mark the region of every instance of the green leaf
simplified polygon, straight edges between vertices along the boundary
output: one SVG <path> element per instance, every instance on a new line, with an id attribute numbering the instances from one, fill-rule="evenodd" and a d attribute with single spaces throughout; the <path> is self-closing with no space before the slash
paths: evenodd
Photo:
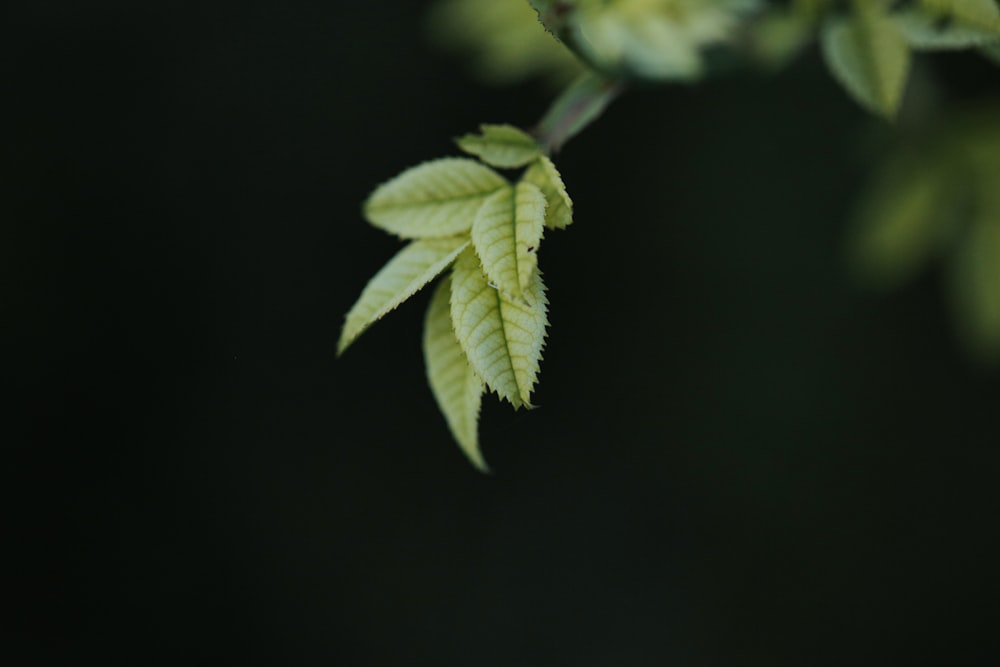
<path id="1" fill-rule="evenodd" d="M 478 437 L 478 421 L 485 384 L 472 368 L 454 333 L 450 311 L 451 278 L 446 276 L 437 287 L 430 302 L 425 319 L 423 346 L 428 382 L 453 436 L 470 461 L 481 471 L 488 472 L 488 467 L 480 451 Z"/>
<path id="2" fill-rule="evenodd" d="M 953 297 L 959 334 L 969 352 L 980 361 L 991 364 L 1000 362 L 1000 218 L 995 211 L 993 217 L 979 219 L 972 226 L 954 258 L 952 277 Z"/>
<path id="3" fill-rule="evenodd" d="M 528 4 L 534 9 L 537 14 L 538 20 L 547 31 L 554 35 L 558 35 L 565 26 L 566 20 L 566 16 L 571 13 L 566 11 L 564 7 L 559 7 L 561 3 L 556 0 L 528 0 Z"/>
<path id="4" fill-rule="evenodd" d="M 408 170 L 378 187 L 364 204 L 364 214 L 372 225 L 405 238 L 445 237 L 464 233 L 469 230 L 476 212 L 486 197 L 508 183 L 504 178 L 488 167 L 468 158 L 445 158 L 424 163 Z"/>
<path id="5" fill-rule="evenodd" d="M 854 13 L 848 17 L 831 17 L 824 25 L 821 38 L 823 54 L 832 73 L 852 96 L 863 106 L 874 113 L 890 118 L 894 117 L 899 107 L 909 68 L 910 51 L 904 36 L 896 24 L 872 4 L 866 4 L 867 0 L 856 3 Z"/>
<path id="6" fill-rule="evenodd" d="M 851 240 L 850 259 L 857 276 L 866 283 L 881 290 L 895 288 L 912 277 L 941 248 L 957 222 L 955 212 L 961 208 L 956 200 L 959 193 L 942 169 L 917 159 L 909 152 L 888 163 L 862 205 Z"/>
<path id="7" fill-rule="evenodd" d="M 990 44 L 1000 41 L 1000 10 L 993 0 L 918 0 L 913 7 L 900 12 L 894 18 L 912 47 L 919 49 L 959 49 Z"/>
<path id="8" fill-rule="evenodd" d="M 658 11 L 642 8 L 639 3 L 632 3 L 641 8 L 626 12 L 619 7 L 600 7 L 581 13 L 577 26 L 579 37 L 573 41 L 584 51 L 585 59 L 594 63 L 600 70 L 613 72 L 618 75 L 654 79 L 694 80 L 702 74 L 701 45 L 688 28 L 668 15 L 660 15 Z"/>
<path id="9" fill-rule="evenodd" d="M 722 45 L 737 37 L 739 24 L 763 3 L 752 0 L 581 0 L 557 3 L 556 10 L 565 16 L 564 27 L 558 28 L 560 36 L 594 69 L 608 73 L 619 79 L 626 78 L 690 80 L 701 75 L 704 69 L 704 51 L 715 45 Z"/>
<path id="10" fill-rule="evenodd" d="M 750 50 L 754 60 L 766 69 L 776 70 L 790 63 L 813 39 L 814 29 L 813 22 L 805 17 L 788 9 L 771 11 L 758 18 L 751 24 L 750 39 Z"/>
<path id="11" fill-rule="evenodd" d="M 532 7 L 522 0 L 437 0 L 428 7 L 427 20 L 428 36 L 433 43 L 463 54 L 463 61 L 485 83 L 497 85 L 513 84 L 530 77 L 540 76 L 555 89 L 559 89 L 581 72 L 582 66 L 570 50 L 546 31 Z"/>
<path id="12" fill-rule="evenodd" d="M 412 242 L 393 257 L 368 283 L 357 301 L 347 314 L 338 346 L 338 355 L 342 354 L 351 343 L 375 322 L 397 307 L 448 267 L 469 244 L 467 236 L 441 239 L 426 239 Z"/>
<path id="13" fill-rule="evenodd" d="M 522 182 L 530 183 L 539 188 L 544 195 L 547 203 L 545 219 L 545 225 L 551 229 L 564 229 L 572 223 L 572 202 L 567 192 L 562 179 L 552 160 L 546 156 L 542 156 L 527 169 L 522 177 Z"/>
<path id="14" fill-rule="evenodd" d="M 510 300 L 488 284 L 478 258 L 473 249 L 469 248 L 460 254 L 455 264 L 452 277 L 451 315 L 457 337 L 472 367 L 493 391 L 516 407 L 525 406 L 530 407 L 530 396 L 537 379 L 547 323 L 547 302 L 540 273 L 536 273 L 527 295 L 530 304 Z"/>
<path id="15" fill-rule="evenodd" d="M 543 235 L 546 203 L 545 197 L 537 187 L 529 183 L 520 183 L 515 187 L 507 187 L 491 195 L 480 208 L 472 225 L 471 238 L 487 277 L 501 293 L 514 299 L 525 301 L 537 269 L 537 252 Z"/>
<path id="16" fill-rule="evenodd" d="M 482 124 L 480 128 L 481 134 L 468 134 L 455 141 L 463 151 L 478 156 L 484 163 L 501 168 L 516 168 L 521 167 L 535 160 L 541 153 L 541 149 L 532 137 L 518 128 L 508 125 L 498 125 Z"/>

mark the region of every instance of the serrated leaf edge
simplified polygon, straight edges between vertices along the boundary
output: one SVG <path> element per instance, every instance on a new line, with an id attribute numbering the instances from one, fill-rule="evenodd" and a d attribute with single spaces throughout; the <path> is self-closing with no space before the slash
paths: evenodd
<path id="1" fill-rule="evenodd" d="M 346 316 L 337 348 L 338 357 L 372 325 L 410 298 L 452 264 L 455 260 L 471 243 L 466 236 L 447 239 L 429 239 L 413 241 L 398 252 L 371 278 Z M 404 287 L 396 292 L 388 292 L 380 285 L 395 272 L 405 275 L 406 263 L 412 255 L 436 249 L 440 256 L 420 269 L 413 271 L 411 277 L 405 280 Z M 360 312 L 374 300 L 377 304 L 370 314 L 364 315 Z M 352 325 L 352 320 L 360 321 L 358 325 Z"/>

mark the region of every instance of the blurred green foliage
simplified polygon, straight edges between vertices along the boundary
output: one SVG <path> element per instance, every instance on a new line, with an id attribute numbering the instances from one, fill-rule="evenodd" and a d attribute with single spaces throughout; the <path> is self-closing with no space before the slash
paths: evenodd
<path id="1" fill-rule="evenodd" d="M 927 137 L 907 137 L 876 171 L 860 203 L 849 242 L 849 258 L 853 272 L 863 284 L 879 291 L 901 286 L 935 261 L 942 262 L 949 281 L 949 293 L 959 337 L 974 359 L 988 363 L 1000 362 L 1000 107 L 988 106 L 972 111 L 957 112 L 941 118 Z"/>
<path id="2" fill-rule="evenodd" d="M 749 14 L 761 6 L 759 0 L 580 0 L 572 3 L 534 2 L 547 24 L 569 44 L 590 66 L 615 78 L 636 78 L 662 80 L 693 80 L 701 77 L 706 68 L 706 48 L 731 42 L 737 33 L 736 28 Z"/>
<path id="3" fill-rule="evenodd" d="M 482 396 L 488 387 L 517 408 L 531 405 L 548 324 L 546 300 L 536 255 L 546 229 L 565 228 L 572 205 L 549 155 L 596 119 L 626 87 L 636 82 L 691 82 L 735 66 L 771 69 L 786 64 L 810 43 L 817 41 L 831 75 L 863 109 L 892 122 L 903 104 L 916 50 L 980 49 L 995 61 L 1000 50 L 1000 6 L 993 0 L 796 0 L 770 3 L 759 0 L 439 0 L 427 19 L 432 40 L 470 55 L 473 70 L 486 81 L 500 84 L 540 76 L 565 88 L 531 132 L 508 125 L 483 125 L 480 133 L 458 138 L 459 148 L 481 159 L 445 158 L 413 167 L 378 187 L 364 207 L 370 223 L 411 242 L 372 279 L 348 315 L 339 347 L 341 352 L 364 330 L 444 272 L 452 277 L 437 292 L 425 323 L 425 356 L 431 388 L 457 442 L 476 466 L 486 470 L 476 434 Z M 931 119 L 928 135 L 916 141 L 906 135 L 898 152 L 888 157 L 869 187 L 851 237 L 851 264 L 863 283 L 883 289 L 900 286 L 936 257 L 946 259 L 958 334 L 973 357 L 989 363 L 1000 359 L 1000 123 L 990 111 Z M 492 170 L 528 167 L 514 183 Z"/>
<path id="4" fill-rule="evenodd" d="M 785 65 L 811 43 L 817 41 L 831 74 L 858 104 L 877 116 L 894 119 L 905 99 L 915 51 L 974 49 L 1000 64 L 1000 6 L 993 0 L 791 0 L 784 2 L 748 0 L 440 0 L 432 13 L 433 37 L 439 43 L 458 45 L 473 55 L 474 69 L 490 82 L 507 82 L 542 73 L 555 81 L 573 71 L 567 57 L 571 50 L 588 67 L 610 80 L 693 81 L 711 73 L 712 54 L 725 49 L 746 65 L 773 69 Z M 901 136 L 900 145 L 875 171 L 859 206 L 849 239 L 851 270 L 865 287 L 882 291 L 900 287 L 937 259 L 948 266 L 951 300 L 959 336 L 974 359 L 985 362 L 1000 362 L 1000 182 L 1000 122 L 995 109 L 933 118 L 924 137 Z M 546 35 L 537 23 L 541 22 L 553 36 Z"/>
<path id="5" fill-rule="evenodd" d="M 432 6 L 427 18 L 427 27 L 430 38 L 437 45 L 466 55 L 473 74 L 484 82 L 492 84 L 508 84 L 534 77 L 541 77 L 554 87 L 558 87 L 581 73 L 584 68 L 569 50 L 545 31 L 532 7 L 524 0 L 441 0 Z"/>
<path id="6" fill-rule="evenodd" d="M 461 0 L 440 0 L 431 10 L 428 24 L 435 43 L 469 54 L 474 72 L 489 83 L 507 83 L 542 74 L 553 83 L 563 83 L 585 66 L 615 80 L 695 81 L 710 73 L 719 62 L 751 64 L 771 68 L 785 64 L 812 41 L 819 38 L 830 72 L 856 101 L 871 112 L 891 118 L 897 114 L 909 76 L 913 51 L 976 49 L 994 60 L 1000 47 L 1000 9 L 993 0 L 850 0 L 797 0 L 771 3 L 760 0 Z M 720 60 L 716 54 L 721 51 L 731 55 Z M 546 37 L 539 22 L 552 34 Z"/>

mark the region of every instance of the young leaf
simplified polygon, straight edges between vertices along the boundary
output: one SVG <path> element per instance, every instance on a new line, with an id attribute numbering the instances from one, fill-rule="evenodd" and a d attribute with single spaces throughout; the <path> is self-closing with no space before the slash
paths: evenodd
<path id="1" fill-rule="evenodd" d="M 545 225 L 551 229 L 564 229 L 572 223 L 572 203 L 561 177 L 552 160 L 546 156 L 542 156 L 527 169 L 522 177 L 522 182 L 530 183 L 538 187 L 545 196 L 547 204 L 545 219 Z"/>
<path id="2" fill-rule="evenodd" d="M 516 407 L 524 405 L 530 407 L 530 395 L 537 379 L 547 323 L 547 303 L 540 275 L 537 271 L 527 295 L 530 305 L 508 299 L 489 285 L 484 275 L 478 258 L 473 249 L 469 248 L 461 253 L 456 261 L 452 275 L 451 316 L 457 338 L 475 372 L 501 397 Z"/>
<path id="3" fill-rule="evenodd" d="M 470 461 L 481 471 L 488 472 L 488 467 L 480 452 L 478 438 L 478 421 L 485 385 L 472 368 L 454 333 L 450 311 L 451 278 L 446 276 L 437 287 L 428 308 L 425 321 L 423 346 L 428 382 L 453 436 Z"/>
<path id="4" fill-rule="evenodd" d="M 455 140 L 459 147 L 464 151 L 478 157 L 487 164 L 501 168 L 516 168 L 521 167 L 535 160 L 541 153 L 541 149 L 531 136 L 517 128 L 509 125 L 496 125 L 484 124 L 480 126 L 481 134 L 469 134 Z"/>
<path id="5" fill-rule="evenodd" d="M 874 113 L 890 118 L 894 117 L 900 103 L 909 67 L 910 53 L 905 37 L 895 23 L 883 14 L 868 0 L 859 0 L 852 15 L 848 17 L 833 17 L 827 20 L 822 31 L 822 50 L 828 66 L 835 77 L 860 104 Z"/>
<path id="6" fill-rule="evenodd" d="M 899 13 L 895 18 L 911 46 L 918 49 L 958 49 L 984 45 L 1000 41 L 1000 10 L 993 0 L 917 0 L 913 7 Z"/>
<path id="7" fill-rule="evenodd" d="M 471 233 L 472 242 L 487 277 L 501 293 L 517 300 L 525 301 L 537 269 L 537 252 L 543 235 L 546 203 L 545 197 L 537 187 L 529 183 L 520 183 L 514 187 L 506 187 L 490 196 L 480 208 L 473 223 Z"/>
<path id="8" fill-rule="evenodd" d="M 347 314 L 338 346 L 338 355 L 342 354 L 351 343 L 372 324 L 397 307 L 448 267 L 469 244 L 468 237 L 451 237 L 453 238 L 419 240 L 411 243 L 394 256 L 368 283 L 357 301 Z"/>
<path id="9" fill-rule="evenodd" d="M 485 198 L 508 183 L 504 178 L 488 167 L 468 158 L 445 158 L 424 163 L 408 170 L 378 187 L 364 204 L 364 214 L 371 224 L 404 238 L 421 238 L 450 236 L 467 232 L 478 209 Z"/>

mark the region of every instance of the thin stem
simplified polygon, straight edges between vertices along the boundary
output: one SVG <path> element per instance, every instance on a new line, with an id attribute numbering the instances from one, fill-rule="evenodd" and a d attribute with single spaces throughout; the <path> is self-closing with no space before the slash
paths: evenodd
<path id="1" fill-rule="evenodd" d="M 568 87 L 554 102 L 534 130 L 534 135 L 546 154 L 556 152 L 567 142 L 597 119 L 614 99 L 624 91 L 624 84 L 589 71 L 583 75 Z"/>

